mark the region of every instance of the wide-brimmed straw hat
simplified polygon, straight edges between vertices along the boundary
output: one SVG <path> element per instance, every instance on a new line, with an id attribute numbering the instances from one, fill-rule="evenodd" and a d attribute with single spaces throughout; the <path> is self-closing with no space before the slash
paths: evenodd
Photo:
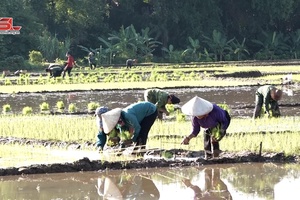
<path id="1" fill-rule="evenodd" d="M 272 99 L 275 99 L 273 100 L 277 101 L 281 99 L 283 94 L 282 91 L 283 90 L 277 89 L 276 88 L 271 91 L 271 95 Z"/>
<path id="2" fill-rule="evenodd" d="M 201 116 L 207 114 L 212 111 L 213 107 L 213 104 L 210 102 L 204 99 L 197 96 L 196 96 L 183 105 L 181 109 L 184 114 L 192 116 Z"/>
<path id="3" fill-rule="evenodd" d="M 103 124 L 103 129 L 106 134 L 107 134 L 116 126 L 121 115 L 122 108 L 115 108 L 101 115 Z"/>

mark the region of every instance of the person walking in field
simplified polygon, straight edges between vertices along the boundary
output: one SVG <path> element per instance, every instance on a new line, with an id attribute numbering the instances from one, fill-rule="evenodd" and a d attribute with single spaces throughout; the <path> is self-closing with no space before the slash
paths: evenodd
<path id="1" fill-rule="evenodd" d="M 69 77 L 71 75 L 71 71 L 76 64 L 74 58 L 71 54 L 72 53 L 68 52 L 66 53 L 67 59 L 67 60 L 65 64 L 65 66 L 63 72 L 63 79 L 65 76 L 67 72 Z"/>
<path id="2" fill-rule="evenodd" d="M 169 115 L 169 113 L 166 108 L 166 104 L 178 104 L 180 103 L 180 99 L 174 95 L 169 93 L 165 91 L 160 89 L 155 88 L 153 89 L 149 89 L 145 90 L 144 95 L 144 100 L 152 103 L 155 104 L 158 110 L 158 117 L 161 121 L 163 118 L 163 113 L 165 113 L 167 115 Z"/>
<path id="3" fill-rule="evenodd" d="M 231 118 L 228 112 L 217 105 L 197 96 L 196 96 L 190 100 L 185 104 L 183 105 L 181 109 L 184 114 L 191 116 L 192 124 L 192 130 L 190 134 L 184 138 L 181 144 L 188 145 L 191 139 L 195 137 L 199 134 L 201 127 L 204 128 L 204 143 L 205 159 L 214 157 L 218 157 L 221 152 L 219 144 L 222 138 L 226 135 L 226 131 L 230 124 Z"/>
<path id="4" fill-rule="evenodd" d="M 266 115 L 267 113 L 268 117 L 277 117 L 281 116 L 281 114 L 279 108 L 278 101 L 282 99 L 283 94 L 282 90 L 278 89 L 274 86 L 270 85 L 266 85 L 258 88 L 255 94 L 255 107 L 253 117 L 255 119 L 261 117 L 262 113 L 263 108 Z"/>
<path id="5" fill-rule="evenodd" d="M 119 108 L 112 109 L 112 110 L 102 114 L 103 128 L 104 132 L 108 134 L 115 128 L 119 129 L 122 132 L 127 132 L 128 134 L 126 140 L 120 139 L 123 141 L 119 141 L 125 146 L 132 145 L 140 146 L 144 149 L 147 143 L 148 134 L 154 122 L 157 117 L 157 109 L 155 105 L 149 102 L 139 102 L 130 105 L 123 109 Z"/>

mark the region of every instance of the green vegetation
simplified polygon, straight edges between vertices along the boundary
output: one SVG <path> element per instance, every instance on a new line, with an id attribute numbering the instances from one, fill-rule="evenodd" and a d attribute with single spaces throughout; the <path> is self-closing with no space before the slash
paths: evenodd
<path id="1" fill-rule="evenodd" d="M 277 84 L 281 84 L 281 78 L 286 74 L 293 73 L 293 82 L 300 82 L 299 66 L 254 66 L 242 65 L 226 64 L 218 66 L 214 64 L 206 65 L 196 64 L 194 65 L 184 65 L 180 67 L 176 65 L 169 65 L 149 67 L 143 67 L 139 66 L 134 68 L 129 71 L 124 68 L 112 68 L 98 69 L 92 72 L 75 68 L 73 74 L 73 78 L 60 79 L 62 78 L 51 79 L 47 76 L 32 77 L 28 74 L 18 77 L 5 77 L 0 78 L 1 90 L 4 93 L 31 92 L 45 91 L 45 84 L 48 91 L 84 90 L 109 89 L 148 88 L 150 84 L 153 87 L 188 87 L 192 86 L 207 87 L 230 86 L 253 85 L 268 83 Z M 224 81 L 222 78 L 218 78 L 218 76 L 236 73 L 244 73 L 244 77 L 236 77 L 232 76 L 228 81 Z M 255 77 L 251 77 L 251 72 L 259 72 L 262 76 Z"/>

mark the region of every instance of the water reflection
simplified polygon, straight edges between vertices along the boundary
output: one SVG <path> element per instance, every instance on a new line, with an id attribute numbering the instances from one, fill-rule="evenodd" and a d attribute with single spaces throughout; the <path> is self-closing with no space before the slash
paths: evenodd
<path id="1" fill-rule="evenodd" d="M 222 180 L 220 176 L 220 168 L 205 168 L 205 169 L 201 171 L 204 173 L 204 181 L 205 185 L 202 189 L 197 185 L 192 184 L 190 179 L 184 178 L 182 181 L 185 186 L 193 190 L 194 194 L 194 199 L 216 199 L 214 200 L 222 199 L 226 199 L 230 200 L 233 198 L 228 190 L 227 186 Z"/>
<path id="2" fill-rule="evenodd" d="M 158 189 L 152 180 L 150 175 L 144 175 L 140 174 L 140 175 L 131 176 L 129 173 L 125 175 L 110 177 L 106 177 L 98 178 L 97 191 L 99 195 L 103 197 L 103 199 L 141 199 L 158 200 L 160 197 L 160 193 Z"/>
<path id="3" fill-rule="evenodd" d="M 168 168 L 118 171 L 89 172 L 73 173 L 50 174 L 22 176 L 8 176 L 0 177 L 0 199 L 38 199 L 42 200 L 47 199 L 91 199 L 95 200 L 130 199 L 139 199 L 143 200 L 152 199 L 173 200 L 182 199 L 257 199 L 286 199 L 287 196 L 294 197 L 298 196 L 300 180 L 300 166 L 295 164 L 290 164 L 286 165 L 267 163 L 255 163 L 251 164 L 234 164 L 210 165 L 198 167 L 180 168 Z"/>

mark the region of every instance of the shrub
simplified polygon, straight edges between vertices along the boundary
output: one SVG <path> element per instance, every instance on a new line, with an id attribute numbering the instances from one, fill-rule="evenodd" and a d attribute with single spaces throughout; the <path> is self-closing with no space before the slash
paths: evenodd
<path id="1" fill-rule="evenodd" d="M 37 51 L 33 50 L 29 52 L 29 58 L 30 62 L 35 63 L 41 63 L 43 61 L 43 57 L 41 52 L 39 51 Z"/>
<path id="2" fill-rule="evenodd" d="M 23 68 L 24 64 L 24 59 L 23 57 L 18 55 L 14 55 L 14 56 L 7 57 L 5 60 L 5 62 L 7 66 L 7 68 L 9 68 L 11 70 L 17 70 Z"/>

